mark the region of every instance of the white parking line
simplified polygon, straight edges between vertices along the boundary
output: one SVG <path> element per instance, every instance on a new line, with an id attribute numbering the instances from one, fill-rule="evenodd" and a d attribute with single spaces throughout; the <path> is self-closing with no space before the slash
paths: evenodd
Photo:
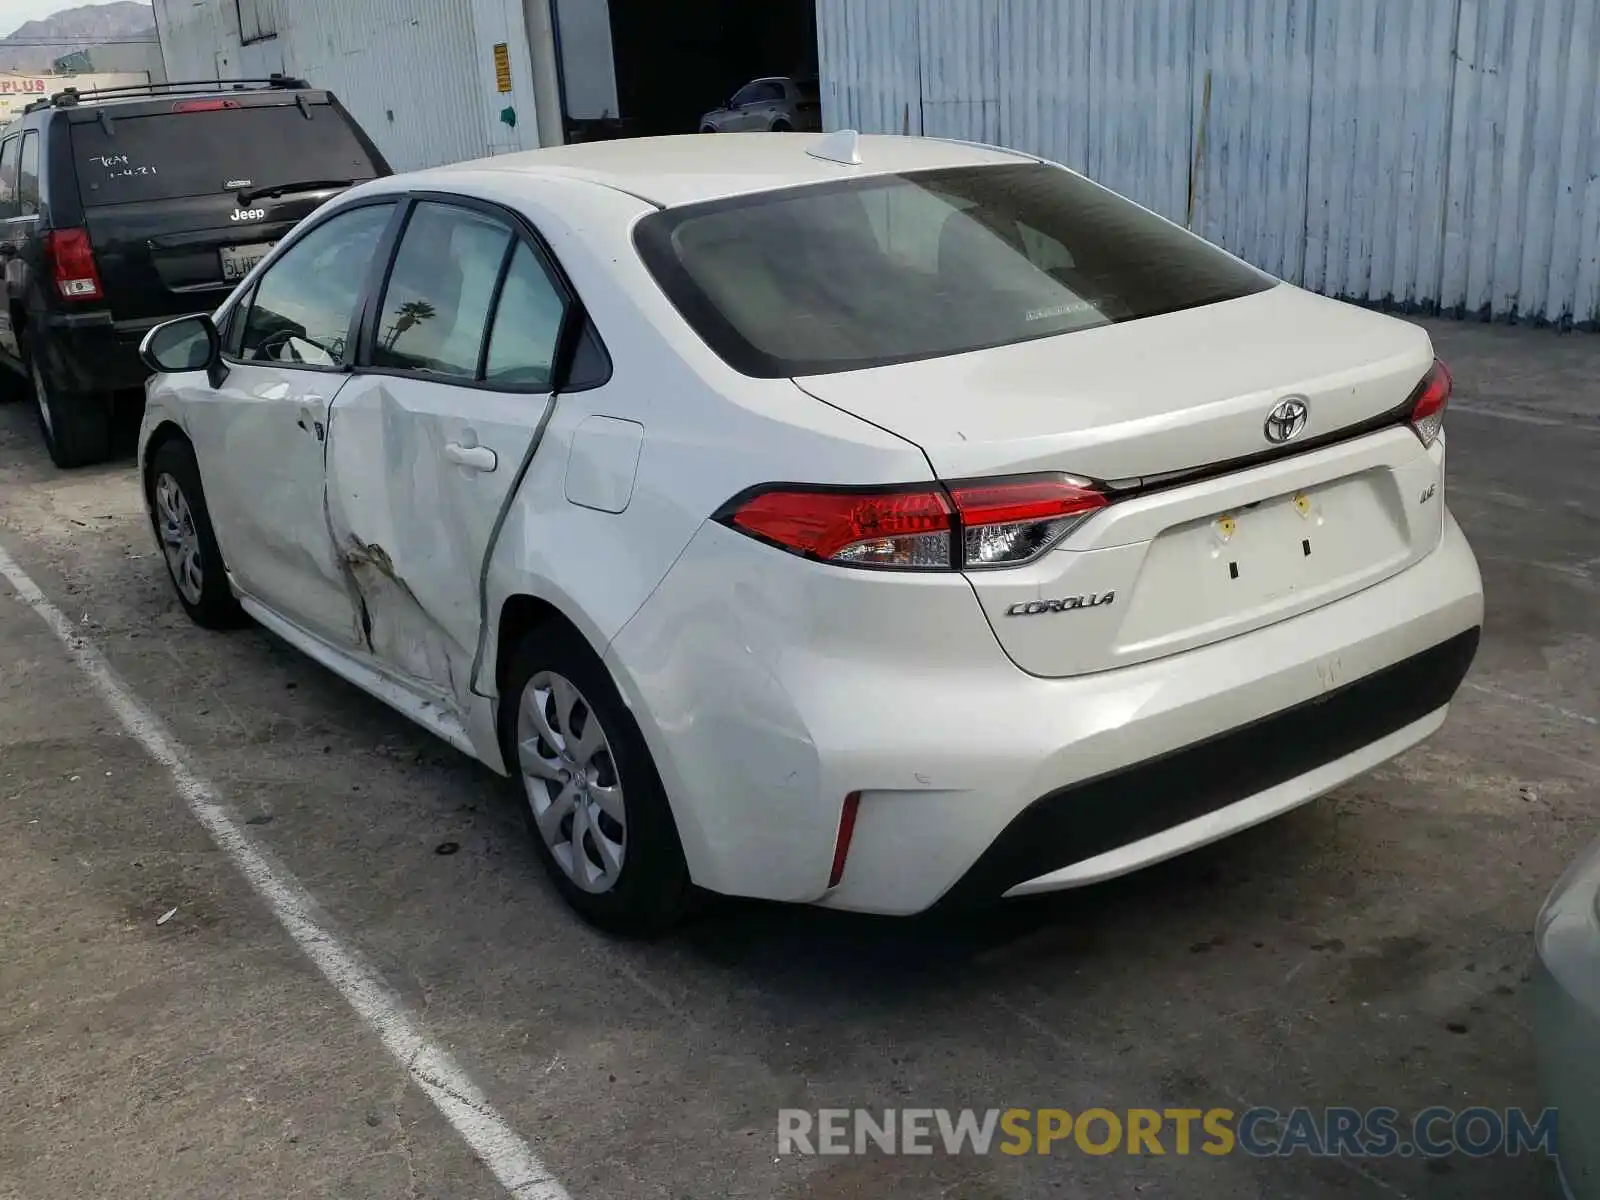
<path id="1" fill-rule="evenodd" d="M 156 715 L 145 707 L 103 658 L 2 547 L 0 572 L 19 596 L 53 631 L 128 733 L 167 770 L 191 812 L 266 903 L 278 921 L 445 1118 L 510 1193 L 521 1200 L 569 1200 L 567 1191 L 552 1177 L 530 1145 L 509 1124 L 446 1051 L 426 1037 L 406 1011 L 403 1004 L 359 954 L 332 933 L 314 898 L 265 851 L 257 846 L 229 811 L 215 788 L 189 765 L 189 756 Z"/>
<path id="2" fill-rule="evenodd" d="M 1492 685 L 1469 680 L 1464 686 L 1475 691 L 1517 704 L 1533 707 L 1568 720 L 1593 726 L 1600 725 L 1600 719 L 1590 715 L 1536 699 Z"/>
<path id="3" fill-rule="evenodd" d="M 1450 406 L 1450 413 L 1460 413 L 1539 426 L 1572 428 L 1584 432 L 1594 432 L 1598 426 L 1593 419 L 1574 418 L 1570 419 L 1528 412 L 1523 410 L 1453 401 Z"/>

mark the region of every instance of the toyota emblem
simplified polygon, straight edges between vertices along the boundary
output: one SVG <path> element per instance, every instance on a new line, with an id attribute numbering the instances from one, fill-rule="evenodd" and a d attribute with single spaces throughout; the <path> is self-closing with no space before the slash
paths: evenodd
<path id="1" fill-rule="evenodd" d="M 1264 424 L 1264 434 L 1268 441 L 1277 444 L 1287 443 L 1300 435 L 1306 427 L 1308 420 L 1308 405 L 1305 399 L 1300 397 L 1289 397 L 1277 404 L 1269 413 Z"/>

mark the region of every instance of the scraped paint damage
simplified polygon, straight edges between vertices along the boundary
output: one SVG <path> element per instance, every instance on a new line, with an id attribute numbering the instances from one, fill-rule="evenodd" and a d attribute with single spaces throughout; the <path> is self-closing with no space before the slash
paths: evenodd
<path id="1" fill-rule="evenodd" d="M 351 588 L 359 615 L 361 639 L 367 650 L 379 660 L 409 676 L 442 691 L 452 711 L 459 715 L 464 698 L 456 677 L 454 658 L 436 620 L 431 618 L 406 581 L 395 571 L 390 555 L 381 545 L 365 542 L 352 533 L 336 537 L 340 546 L 340 562 Z"/>

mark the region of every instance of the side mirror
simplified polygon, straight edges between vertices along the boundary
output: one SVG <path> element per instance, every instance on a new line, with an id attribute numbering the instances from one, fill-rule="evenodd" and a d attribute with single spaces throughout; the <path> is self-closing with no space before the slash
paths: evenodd
<path id="1" fill-rule="evenodd" d="M 174 373 L 205 369 L 213 387 L 219 386 L 227 376 L 227 370 L 222 361 L 220 336 L 210 315 L 200 314 L 175 319 L 152 328 L 145 336 L 140 346 L 140 356 L 145 365 L 155 372 Z"/>

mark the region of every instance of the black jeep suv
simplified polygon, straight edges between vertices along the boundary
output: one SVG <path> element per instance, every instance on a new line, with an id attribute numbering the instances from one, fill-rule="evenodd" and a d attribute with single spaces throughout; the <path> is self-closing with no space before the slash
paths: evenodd
<path id="1" fill-rule="evenodd" d="M 141 387 L 147 375 L 137 351 L 150 327 L 174 316 L 211 311 L 280 237 L 332 195 L 355 183 L 391 173 L 379 151 L 330 92 L 278 75 L 265 80 L 157 84 L 81 93 L 69 90 L 32 103 L 0 136 L 0 266 L 4 269 L 6 303 L 0 314 L 0 362 L 31 382 L 43 434 L 53 461 L 65 468 L 108 458 L 116 393 Z"/>

